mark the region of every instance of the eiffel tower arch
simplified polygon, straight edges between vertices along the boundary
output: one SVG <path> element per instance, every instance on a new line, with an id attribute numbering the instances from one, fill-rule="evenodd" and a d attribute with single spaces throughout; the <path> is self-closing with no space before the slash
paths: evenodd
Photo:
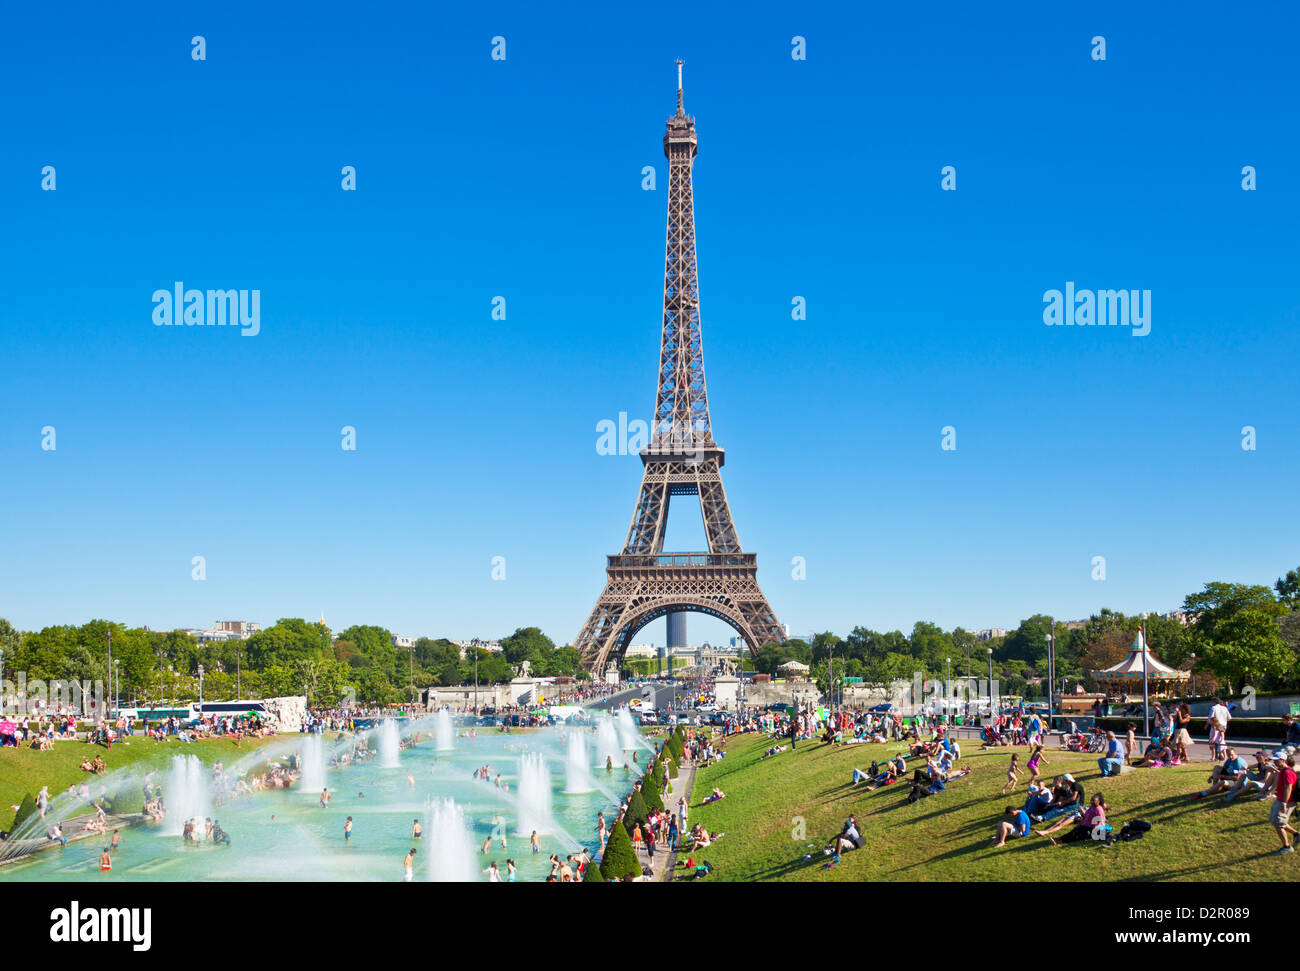
<path id="1" fill-rule="evenodd" d="M 669 162 L 669 181 L 661 351 L 655 407 L 649 444 L 640 454 L 644 466 L 641 487 L 622 552 L 608 557 L 606 586 L 574 643 L 586 671 L 601 672 L 610 659 L 621 659 L 635 634 L 653 620 L 687 612 L 700 612 L 728 623 L 755 653 L 761 645 L 786 638 L 757 582 L 757 555 L 742 551 L 720 474 L 726 455 L 712 435 L 703 362 L 694 223 L 692 172 L 698 145 L 694 119 L 685 114 L 681 78 L 682 61 L 678 61 L 677 110 L 667 123 L 663 149 Z M 700 502 L 708 548 L 702 552 L 664 552 L 663 544 L 671 500 L 688 495 Z"/>

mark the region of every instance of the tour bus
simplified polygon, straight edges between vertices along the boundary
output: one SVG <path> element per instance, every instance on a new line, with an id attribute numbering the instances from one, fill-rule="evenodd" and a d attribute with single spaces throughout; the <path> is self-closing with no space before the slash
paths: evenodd
<path id="1" fill-rule="evenodd" d="M 182 724 L 194 724 L 202 718 L 217 716 L 239 716 L 251 713 L 264 718 L 266 714 L 264 703 L 258 700 L 214 702 L 206 701 L 200 706 L 197 702 L 178 707 L 150 707 L 122 708 L 119 713 L 132 720 L 154 722 L 164 721 L 173 717 Z"/>

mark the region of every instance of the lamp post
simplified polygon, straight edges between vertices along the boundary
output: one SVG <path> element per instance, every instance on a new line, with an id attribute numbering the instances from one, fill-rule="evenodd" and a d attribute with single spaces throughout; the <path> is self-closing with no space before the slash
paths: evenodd
<path id="1" fill-rule="evenodd" d="M 120 659 L 113 661 L 113 677 L 114 711 L 120 711 Z"/>
<path id="2" fill-rule="evenodd" d="M 4 713 L 5 701 L 3 685 L 3 656 L 4 652 L 2 648 L 0 648 L 0 714 Z"/>
<path id="3" fill-rule="evenodd" d="M 237 686 L 236 695 L 237 699 L 242 698 L 241 683 L 241 666 L 242 652 L 237 650 L 235 654 L 237 666 Z"/>
<path id="4" fill-rule="evenodd" d="M 473 712 L 476 716 L 478 712 L 478 670 L 479 656 L 478 649 L 475 648 L 475 669 L 474 700 Z"/>
<path id="5" fill-rule="evenodd" d="M 994 689 L 993 678 L 992 649 L 990 646 L 987 650 L 989 677 L 988 686 L 990 705 L 990 716 L 995 716 L 995 708 L 993 695 Z"/>
<path id="6" fill-rule="evenodd" d="M 1149 698 L 1148 675 L 1148 653 L 1145 632 L 1145 615 L 1144 613 L 1140 633 L 1143 663 L 1143 731 L 1144 737 L 1150 737 L 1149 722 Z"/>
<path id="7" fill-rule="evenodd" d="M 112 630 L 111 626 L 107 631 L 108 665 L 108 671 L 110 678 L 110 692 L 112 689 L 112 673 L 113 669 L 112 646 Z M 99 717 L 107 719 L 106 713 L 101 711 L 97 713 Z"/>
<path id="8" fill-rule="evenodd" d="M 1050 733 L 1054 708 L 1055 668 L 1054 661 L 1055 631 L 1055 622 L 1054 619 L 1051 623 L 1051 631 L 1047 634 L 1048 648 L 1048 654 L 1047 659 L 1048 665 L 1047 732 Z"/>
<path id="9" fill-rule="evenodd" d="M 1189 680 L 1189 686 L 1193 697 L 1196 697 L 1195 684 L 1195 678 L 1194 669 L 1196 661 L 1196 655 L 1194 651 L 1190 655 Z M 2 652 L 0 652 L 0 657 L 2 657 Z"/>
<path id="10" fill-rule="evenodd" d="M 198 664 L 199 690 L 199 717 L 201 722 L 203 716 L 203 696 L 202 691 L 203 677 L 205 672 L 202 664 Z"/>
<path id="11" fill-rule="evenodd" d="M 946 658 L 946 675 L 944 689 L 944 704 L 945 724 L 950 722 L 949 702 L 953 695 L 951 688 L 951 657 Z"/>
<path id="12" fill-rule="evenodd" d="M 413 707 L 415 704 L 415 689 L 413 677 L 413 658 L 414 648 L 412 643 L 409 649 L 410 655 L 410 675 L 411 703 Z"/>

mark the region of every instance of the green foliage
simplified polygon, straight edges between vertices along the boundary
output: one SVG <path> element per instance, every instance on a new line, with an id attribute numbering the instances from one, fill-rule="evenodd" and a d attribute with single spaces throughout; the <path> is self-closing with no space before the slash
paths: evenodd
<path id="1" fill-rule="evenodd" d="M 660 795 L 664 778 L 656 772 L 648 772 L 643 778 L 640 795 L 647 811 L 647 818 L 650 811 L 665 809 Z"/>
<path id="2" fill-rule="evenodd" d="M 614 826 L 607 841 L 600 865 L 600 871 L 605 880 L 618 880 L 630 876 L 634 877 L 641 875 L 641 867 L 627 829 L 623 826 Z"/>
<path id="3" fill-rule="evenodd" d="M 1286 575 L 1276 581 L 1274 587 L 1278 600 L 1284 604 L 1287 608 L 1293 611 L 1300 609 L 1300 568 L 1288 571 Z"/>
<path id="4" fill-rule="evenodd" d="M 634 791 L 628 801 L 628 808 L 624 816 L 623 823 L 629 834 L 634 826 L 645 823 L 648 818 L 648 808 L 641 791 Z"/>
<path id="5" fill-rule="evenodd" d="M 601 871 L 600 865 L 591 860 L 584 869 L 583 882 L 607 882 Z"/>
<path id="6" fill-rule="evenodd" d="M 1201 648 L 1198 652 L 1198 670 L 1203 656 L 1205 667 L 1231 682 L 1246 683 L 1262 677 L 1280 677 L 1294 672 L 1295 657 L 1288 649 L 1277 620 L 1288 611 L 1267 586 L 1217 582 L 1207 583 L 1203 590 L 1184 599 L 1184 609 L 1197 614 L 1193 633 Z"/>

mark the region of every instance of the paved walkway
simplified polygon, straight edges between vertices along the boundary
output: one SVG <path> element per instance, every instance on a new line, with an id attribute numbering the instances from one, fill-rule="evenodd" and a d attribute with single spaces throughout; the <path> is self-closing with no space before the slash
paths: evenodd
<path id="1" fill-rule="evenodd" d="M 684 796 L 689 806 L 696 768 L 693 764 L 688 766 L 680 766 L 677 778 L 671 780 L 672 784 L 669 791 L 663 798 L 665 809 L 675 813 L 677 800 Z M 672 875 L 676 864 L 677 854 L 665 844 L 657 844 L 652 866 L 653 874 L 651 880 L 655 882 L 666 882 L 672 879 Z M 647 854 L 640 852 L 637 857 L 644 866 L 648 861 Z"/>

